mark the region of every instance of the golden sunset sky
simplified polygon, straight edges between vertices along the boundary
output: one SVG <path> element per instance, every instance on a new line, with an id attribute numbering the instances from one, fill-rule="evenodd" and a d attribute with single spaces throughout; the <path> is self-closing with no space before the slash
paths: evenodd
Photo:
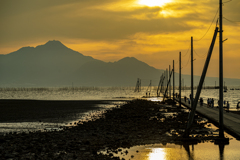
<path id="1" fill-rule="evenodd" d="M 134 57 L 158 69 L 165 69 L 172 65 L 172 61 L 175 60 L 175 68 L 178 72 L 178 66 L 179 52 L 182 51 L 182 74 L 190 74 L 190 44 L 191 36 L 193 36 L 194 44 L 194 75 L 201 75 L 202 70 L 211 41 L 218 17 L 219 0 L 0 0 L 0 54 L 7 54 L 25 46 L 35 46 L 43 44 L 50 40 L 58 40 L 68 47 L 85 55 L 108 62 L 113 62 L 125 57 Z M 224 4 L 223 9 L 223 39 L 229 38 L 224 43 L 224 78 L 236 78 L 240 79 L 240 0 L 223 0 Z M 218 77 L 219 72 L 218 67 L 218 52 L 219 40 L 217 39 L 207 75 L 213 77 Z"/>

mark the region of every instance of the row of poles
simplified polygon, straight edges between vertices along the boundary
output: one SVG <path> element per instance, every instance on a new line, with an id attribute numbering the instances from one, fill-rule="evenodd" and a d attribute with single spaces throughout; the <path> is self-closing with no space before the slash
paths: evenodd
<path id="1" fill-rule="evenodd" d="M 193 55 L 193 37 L 191 37 L 191 98 L 190 96 L 191 102 L 191 111 L 190 113 L 188 122 L 184 136 L 185 137 L 189 137 L 190 129 L 193 122 L 197 104 L 199 99 L 200 95 L 204 82 L 210 60 L 216 39 L 218 32 L 219 34 L 219 138 L 224 138 L 223 121 L 223 51 L 223 47 L 222 42 L 223 44 L 222 31 L 223 33 L 222 26 L 222 0 L 219 0 L 219 27 L 220 28 L 216 27 L 208 53 L 202 73 L 197 90 L 195 97 L 193 95 L 193 85 L 194 87 L 193 78 L 193 60 L 194 62 Z M 157 96 L 160 96 L 160 93 L 164 94 L 163 95 L 163 101 L 168 95 L 171 99 L 171 77 L 173 77 L 173 101 L 175 98 L 175 80 L 174 59 L 173 61 L 173 69 L 169 64 L 169 71 L 168 69 L 161 75 L 157 91 Z M 179 95 L 178 93 L 180 107 L 181 105 L 181 87 L 182 89 L 181 82 L 181 52 L 179 52 Z M 141 81 L 142 80 L 138 79 L 135 90 L 139 92 L 141 89 Z M 151 86 L 151 81 L 150 84 Z"/>
<path id="2" fill-rule="evenodd" d="M 190 96 L 191 102 L 191 111 L 189 117 L 188 123 L 185 132 L 184 137 L 189 137 L 190 131 L 191 126 L 193 122 L 197 104 L 199 99 L 208 67 L 212 53 L 216 39 L 218 32 L 219 34 L 219 138 L 224 138 L 223 121 L 223 48 L 223 44 L 222 46 L 223 41 L 222 34 L 223 30 L 222 29 L 222 0 L 219 0 L 219 27 L 220 28 L 216 27 L 210 47 L 208 53 L 202 73 L 197 90 L 195 97 L 193 95 L 193 85 L 194 87 L 193 78 L 193 60 L 194 62 L 193 55 L 193 37 L 191 37 L 191 98 Z M 171 71 L 171 67 L 169 64 L 169 73 L 167 69 L 166 70 L 161 76 L 157 91 L 157 96 L 160 96 L 160 93 L 163 93 L 163 100 L 168 96 L 168 92 L 169 92 L 169 96 L 171 99 L 171 75 L 173 78 L 173 101 L 175 98 L 175 88 L 174 59 L 173 62 L 173 68 Z M 179 95 L 178 93 L 179 101 L 180 106 L 181 104 L 181 87 L 182 89 L 181 82 L 181 52 L 179 52 Z M 163 91 L 163 86 L 166 86 L 165 91 L 164 93 Z"/>

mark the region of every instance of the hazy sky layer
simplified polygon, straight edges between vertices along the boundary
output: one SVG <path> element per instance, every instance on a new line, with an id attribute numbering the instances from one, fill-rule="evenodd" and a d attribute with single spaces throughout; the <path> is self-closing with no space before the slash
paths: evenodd
<path id="1" fill-rule="evenodd" d="M 182 51 L 182 74 L 190 74 L 190 40 L 192 35 L 194 40 L 194 75 L 200 75 L 203 67 L 208 49 L 210 45 L 214 30 L 217 24 L 219 0 L 112 0 L 0 0 L 0 54 L 6 54 L 15 51 L 24 46 L 36 46 L 45 43 L 50 40 L 59 40 L 68 47 L 85 55 L 108 62 L 109 61 L 113 62 L 127 56 L 136 58 L 147 63 L 152 66 L 159 69 L 166 69 L 171 65 L 174 59 L 177 72 L 179 68 L 178 64 L 179 52 Z M 240 0 L 223 0 L 224 4 L 223 9 L 223 28 L 224 30 L 223 35 L 224 39 L 229 38 L 224 43 L 224 77 L 229 78 L 240 78 Z M 219 73 L 218 68 L 218 50 L 219 40 L 217 39 L 207 75 L 217 77 Z"/>

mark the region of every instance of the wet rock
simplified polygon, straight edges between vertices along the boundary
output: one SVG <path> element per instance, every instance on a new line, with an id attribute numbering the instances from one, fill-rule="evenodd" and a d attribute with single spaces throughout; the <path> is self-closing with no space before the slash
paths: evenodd
<path id="1" fill-rule="evenodd" d="M 16 157 L 12 154 L 5 154 L 5 158 L 13 158 Z"/>
<path id="2" fill-rule="evenodd" d="M 116 157 L 113 157 L 113 153 L 127 155 L 129 151 L 120 148 L 128 148 L 137 145 L 151 144 L 156 142 L 166 144 L 170 142 L 174 142 L 178 139 L 174 135 L 181 135 L 185 129 L 188 113 L 182 112 L 178 112 L 181 108 L 174 107 L 153 102 L 141 100 L 135 100 L 137 101 L 132 101 L 122 106 L 106 111 L 101 117 L 91 121 L 79 123 L 77 126 L 65 127 L 62 131 L 46 132 L 38 132 L 26 134 L 27 133 L 15 134 L 9 134 L 5 136 L 0 136 L 0 140 L 1 144 L 0 148 L 0 152 L 3 156 L 7 155 L 11 158 L 20 157 L 23 159 L 75 159 L 87 160 L 102 159 L 120 159 Z M 174 112 L 179 113 L 171 117 L 163 116 L 161 111 L 168 112 Z M 199 123 L 193 124 L 197 128 L 203 128 Z M 107 154 L 105 155 L 100 152 L 106 150 Z M 156 120 L 148 120 L 152 117 L 156 118 Z M 164 123 L 159 119 L 164 118 Z M 168 132 L 170 134 L 164 134 Z"/>

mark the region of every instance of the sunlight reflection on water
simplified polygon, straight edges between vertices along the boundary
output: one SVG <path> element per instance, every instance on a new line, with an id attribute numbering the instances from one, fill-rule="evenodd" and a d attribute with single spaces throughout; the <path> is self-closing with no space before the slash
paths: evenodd
<path id="1" fill-rule="evenodd" d="M 77 87 L 73 88 L 69 87 L 67 88 L 0 88 L 0 95 L 1 99 L 27 99 L 50 100 L 102 100 L 123 99 L 127 99 L 127 100 L 135 98 L 141 98 L 146 95 L 146 91 L 148 87 L 141 87 L 141 92 L 134 92 L 135 87 Z M 230 89 L 226 92 L 224 92 L 224 100 L 229 101 L 230 105 L 230 108 L 235 108 L 239 100 L 240 102 L 240 90 L 230 90 Z M 219 89 L 202 89 L 200 97 L 203 98 L 205 103 L 208 98 L 214 98 L 216 107 L 219 93 Z M 182 90 L 182 96 L 189 97 L 191 90 Z M 157 92 L 157 87 L 152 87 L 151 94 L 152 96 L 156 96 Z M 156 98 L 156 97 L 149 100 L 156 101 L 161 100 L 161 98 Z M 196 94 L 196 90 L 194 90 L 194 95 Z M 178 90 L 175 91 L 178 92 Z"/>
<path id="2" fill-rule="evenodd" d="M 78 87 L 74 88 L 68 87 L 70 88 L 0 88 L 0 95 L 1 99 L 27 99 L 48 100 L 105 100 L 120 99 L 124 99 L 141 98 L 145 93 L 145 87 L 142 87 L 142 91 L 140 92 L 134 92 L 135 87 Z M 156 91 L 151 91 L 154 92 Z"/>
<path id="3" fill-rule="evenodd" d="M 239 158 L 240 157 L 240 153 L 238 149 L 240 145 L 240 141 L 235 140 L 237 139 L 232 138 L 229 145 L 217 145 L 213 143 L 209 142 L 194 144 L 195 145 L 183 144 L 184 145 L 171 144 L 167 143 L 166 145 L 160 144 L 143 145 L 139 146 L 135 146 L 128 149 L 122 149 L 123 151 L 127 150 L 129 154 L 125 154 L 119 153 L 113 155 L 121 158 L 128 159 L 132 159 L 132 158 L 140 160 L 178 160 L 182 159 L 199 160 L 214 160 L 225 159 L 234 160 Z"/>

